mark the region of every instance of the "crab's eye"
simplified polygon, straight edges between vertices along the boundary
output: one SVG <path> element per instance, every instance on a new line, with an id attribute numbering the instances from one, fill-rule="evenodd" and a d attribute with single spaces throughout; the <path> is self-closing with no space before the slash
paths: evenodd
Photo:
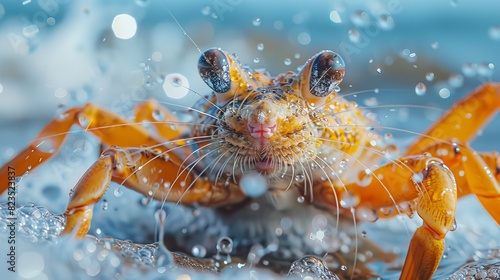
<path id="1" fill-rule="evenodd" d="M 342 80 L 345 72 L 345 65 L 343 59 L 339 55 L 334 52 L 330 51 L 325 51 L 318 54 L 312 63 L 311 67 L 309 83 L 309 90 L 314 96 L 319 97 L 324 97 L 328 95 Z"/>
<path id="2" fill-rule="evenodd" d="M 209 49 L 204 52 L 199 59 L 198 64 L 198 70 L 201 77 L 208 86 L 213 90 L 218 93 L 225 93 L 230 90 L 231 86 L 229 63 L 228 57 L 226 55 L 223 51 L 216 49 Z"/>

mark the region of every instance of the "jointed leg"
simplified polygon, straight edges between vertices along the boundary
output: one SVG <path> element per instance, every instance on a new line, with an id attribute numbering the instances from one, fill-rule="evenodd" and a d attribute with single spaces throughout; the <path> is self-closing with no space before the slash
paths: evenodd
<path id="1" fill-rule="evenodd" d="M 245 196 L 241 191 L 238 186 L 231 183 L 227 186 L 215 186 L 205 180 L 189 173 L 189 169 L 180 166 L 181 161 L 174 153 L 158 153 L 152 150 L 144 149 L 130 149 L 110 148 L 104 152 L 97 162 L 91 166 L 76 185 L 65 214 L 67 220 L 64 234 L 71 233 L 80 238 L 85 236 L 90 226 L 94 205 L 99 201 L 106 191 L 111 181 L 115 181 L 154 199 L 161 201 L 179 202 L 185 204 L 196 204 L 208 206 L 218 206 L 235 203 L 244 200 Z"/>
<path id="2" fill-rule="evenodd" d="M 417 212 L 423 220 L 423 225 L 417 229 L 411 240 L 405 263 L 402 270 L 401 279 L 430 279 L 437 268 L 444 249 L 444 237 L 453 226 L 456 208 L 457 194 L 455 181 L 452 173 L 439 159 L 428 156 L 423 155 L 404 157 L 387 164 L 373 171 L 373 179 L 368 186 L 363 187 L 353 184 L 344 187 L 360 200 L 357 206 L 373 209 L 378 209 L 385 207 L 397 206 L 402 202 L 413 202 Z M 330 185 L 326 184 L 315 189 L 315 201 L 320 204 L 335 207 L 335 200 L 334 191 Z M 336 190 L 340 193 L 343 189 L 338 187 Z"/>
<path id="3" fill-rule="evenodd" d="M 56 154 L 57 154 L 72 126 L 77 125 L 94 134 L 107 146 L 132 147 L 151 146 L 158 145 L 164 140 L 150 135 L 149 131 L 139 122 L 131 122 L 125 118 L 90 103 L 82 107 L 75 107 L 67 110 L 51 121 L 29 145 L 29 146 L 9 162 L 0 168 L 0 193 L 4 192 L 8 185 L 7 178 L 8 166 L 15 168 L 17 174 L 24 174 L 26 171 L 34 169 Z M 178 120 L 173 115 L 164 113 L 164 109 L 159 109 L 157 105 L 154 109 L 161 110 L 165 116 L 165 122 L 174 122 Z M 174 130 L 170 129 L 172 134 Z"/>

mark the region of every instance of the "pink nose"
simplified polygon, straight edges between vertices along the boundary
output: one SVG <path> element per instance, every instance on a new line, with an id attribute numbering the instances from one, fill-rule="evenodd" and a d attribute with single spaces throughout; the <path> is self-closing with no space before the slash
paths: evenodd
<path id="1" fill-rule="evenodd" d="M 268 138 L 272 136 L 275 132 L 277 127 L 276 123 L 269 124 L 253 123 L 248 123 L 248 129 L 252 137 L 257 138 Z"/>

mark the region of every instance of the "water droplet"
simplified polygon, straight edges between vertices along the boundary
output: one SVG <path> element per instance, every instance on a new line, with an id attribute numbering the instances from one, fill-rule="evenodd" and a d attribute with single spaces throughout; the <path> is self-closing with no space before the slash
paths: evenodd
<path id="1" fill-rule="evenodd" d="M 324 279 L 339 280 L 339 277 L 333 273 L 329 270 L 328 266 L 324 260 L 318 257 L 310 255 L 306 255 L 298 260 L 294 261 L 291 266 L 288 273 L 286 278 L 310 280 L 315 279 Z"/>
<path id="2" fill-rule="evenodd" d="M 489 64 L 483 63 L 479 63 L 477 66 L 477 73 L 482 76 L 485 77 L 490 77 L 493 75 L 494 65 L 493 63 L 487 63 Z"/>
<path id="3" fill-rule="evenodd" d="M 154 120 L 159 121 L 159 122 L 164 121 L 165 117 L 162 111 L 158 110 L 154 110 L 152 113 L 152 116 Z"/>
<path id="4" fill-rule="evenodd" d="M 347 161 L 343 160 L 342 159 L 339 163 L 339 165 L 341 168 L 345 168 L 347 165 Z"/>
<path id="5" fill-rule="evenodd" d="M 142 197 L 140 201 L 140 202 L 142 206 L 146 206 L 149 205 L 152 200 L 152 198 L 150 197 L 145 197 L 147 196 L 143 197 Z"/>
<path id="6" fill-rule="evenodd" d="M 412 179 L 414 183 L 418 184 L 422 182 L 424 178 L 423 174 L 421 173 L 415 173 L 412 175 Z"/>
<path id="7" fill-rule="evenodd" d="M 257 26 L 256 27 L 261 25 L 261 19 L 259 18 L 255 18 L 252 22 L 253 26 Z"/>
<path id="8" fill-rule="evenodd" d="M 201 13 L 206 16 L 210 15 L 211 10 L 210 6 L 206 6 L 202 8 Z"/>
<path id="9" fill-rule="evenodd" d="M 361 34 L 355 29 L 351 29 L 349 30 L 348 31 L 348 36 L 350 41 L 356 44 L 360 42 L 361 40 Z"/>
<path id="10" fill-rule="evenodd" d="M 356 209 L 356 217 L 362 221 L 373 222 L 377 221 L 379 217 L 376 210 L 370 208 L 364 207 L 358 207 L 360 208 Z"/>
<path id="11" fill-rule="evenodd" d="M 207 252 L 205 247 L 201 245 L 195 245 L 194 247 L 193 245 L 191 252 L 193 256 L 199 258 L 203 258 L 205 257 Z"/>
<path id="12" fill-rule="evenodd" d="M 364 11 L 357 11 L 351 15 L 351 20 L 353 24 L 359 27 L 364 27 L 369 25 L 370 21 L 370 17 L 368 13 Z"/>
<path id="13" fill-rule="evenodd" d="M 102 210 L 107 210 L 108 208 L 108 201 L 105 199 L 103 199 L 102 202 Z"/>
<path id="14" fill-rule="evenodd" d="M 428 82 L 432 82 L 434 79 L 434 75 L 435 77 L 434 73 L 430 72 L 428 72 L 427 74 L 426 72 L 425 78 Z"/>
<path id="15" fill-rule="evenodd" d="M 306 177 L 302 174 L 297 174 L 295 177 L 295 181 L 299 182 L 303 182 L 305 178 Z"/>
<path id="16" fill-rule="evenodd" d="M 257 50 L 262 51 L 264 50 L 264 44 L 263 43 L 259 43 L 257 46 Z"/>
<path id="17" fill-rule="evenodd" d="M 331 10 L 329 17 L 332 22 L 337 23 L 341 23 L 342 21 L 340 16 L 338 12 L 334 10 L 332 12 Z"/>
<path id="18" fill-rule="evenodd" d="M 357 183 L 359 186 L 364 187 L 368 186 L 372 181 L 373 175 L 371 170 L 370 169 L 366 169 L 366 170 L 359 173 Z"/>
<path id="19" fill-rule="evenodd" d="M 233 248 L 233 241 L 231 238 L 227 237 L 221 237 L 217 242 L 216 248 L 218 253 L 229 254 L 232 252 Z"/>
<path id="20" fill-rule="evenodd" d="M 500 26 L 493 26 L 489 28 L 489 37 L 494 40 L 500 40 Z"/>
<path id="21" fill-rule="evenodd" d="M 445 99 L 449 97 L 450 97 L 451 94 L 449 89 L 445 88 L 441 88 L 438 93 L 441 98 Z"/>
<path id="22" fill-rule="evenodd" d="M 426 93 L 426 88 L 425 84 L 424 84 L 420 82 L 421 83 L 418 83 L 415 87 L 415 91 L 417 95 L 422 96 Z"/>
<path id="23" fill-rule="evenodd" d="M 189 89 L 189 82 L 187 78 L 183 75 L 179 73 L 171 73 L 166 76 L 162 87 L 166 95 L 171 98 L 178 99 L 183 98 L 188 93 Z"/>
<path id="24" fill-rule="evenodd" d="M 304 203 L 305 199 L 305 197 L 304 196 L 300 196 L 297 198 L 297 202 L 300 203 Z"/>
<path id="25" fill-rule="evenodd" d="M 394 28 L 394 19 L 389 15 L 383 14 L 378 17 L 378 23 L 381 28 L 385 30 L 390 30 Z"/>
<path id="26" fill-rule="evenodd" d="M 368 98 L 364 99 L 364 104 L 367 106 L 376 106 L 378 105 L 378 101 L 377 98 L 373 97 Z"/>
<path id="27" fill-rule="evenodd" d="M 253 62 L 255 63 L 259 63 L 260 61 L 260 59 L 258 58 L 254 58 Z"/>
<path id="28" fill-rule="evenodd" d="M 439 43 L 436 41 L 431 43 L 431 48 L 434 49 L 438 49 L 439 47 Z"/>
<path id="29" fill-rule="evenodd" d="M 457 88 L 461 87 L 462 86 L 464 81 L 464 77 L 462 75 L 458 74 L 453 74 L 449 77 L 448 81 L 450 85 L 451 86 Z"/>
<path id="30" fill-rule="evenodd" d="M 382 74 L 382 69 L 381 68 L 377 68 L 376 71 L 378 74 Z"/>
<path id="31" fill-rule="evenodd" d="M 250 174 L 245 174 L 239 182 L 241 190 L 247 195 L 250 197 L 257 197 L 263 194 L 267 191 L 269 186 L 268 185 L 267 178 L 263 175 L 259 173 L 248 173 Z"/>
<path id="32" fill-rule="evenodd" d="M 450 229 L 450 231 L 455 231 L 456 230 L 458 226 L 457 225 L 456 219 L 454 219 L 452 225 Z"/>
<path id="33" fill-rule="evenodd" d="M 145 7 L 149 5 L 150 1 L 151 0 L 135 0 L 136 5 L 138 5 L 140 7 Z"/>
<path id="34" fill-rule="evenodd" d="M 121 197 L 123 195 L 123 191 L 122 191 L 121 187 L 117 187 L 114 191 L 114 196 L 117 197 Z"/>
<path id="35" fill-rule="evenodd" d="M 289 58 L 285 58 L 284 63 L 284 64 L 288 66 L 291 65 L 291 59 Z"/>
<path id="36" fill-rule="evenodd" d="M 477 75 L 477 67 L 478 67 L 476 63 L 465 63 L 462 67 L 462 73 L 467 77 L 472 77 L 476 75 Z"/>
<path id="37" fill-rule="evenodd" d="M 341 193 L 340 202 L 341 207 L 345 208 L 349 208 L 354 207 L 359 203 L 359 197 L 356 195 L 345 192 Z"/>
<path id="38" fill-rule="evenodd" d="M 297 41 L 302 45 L 308 45 L 311 41 L 311 37 L 309 33 L 305 32 L 300 32 L 297 37 Z"/>
<path id="39" fill-rule="evenodd" d="M 346 269 L 347 271 L 347 266 L 346 265 L 342 265 L 341 268 L 341 270 L 345 271 Z"/>
<path id="40" fill-rule="evenodd" d="M 300 53 L 295 53 L 294 56 L 295 59 L 300 59 L 301 56 Z"/>
<path id="41" fill-rule="evenodd" d="M 86 128 L 88 127 L 89 123 L 88 119 L 82 114 L 81 113 L 78 117 L 78 120 L 81 127 Z"/>

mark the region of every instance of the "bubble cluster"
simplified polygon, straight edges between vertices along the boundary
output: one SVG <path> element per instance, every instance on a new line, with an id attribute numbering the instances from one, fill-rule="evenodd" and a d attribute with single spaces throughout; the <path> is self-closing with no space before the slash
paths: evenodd
<path id="1" fill-rule="evenodd" d="M 477 251 L 474 257 L 475 261 L 467 264 L 463 266 L 457 271 L 450 276 L 444 279 L 447 280 L 455 280 L 468 279 L 472 280 L 479 279 L 500 279 L 500 249 L 495 249 L 493 250 L 489 250 Z"/>
<path id="2" fill-rule="evenodd" d="M 17 218 L 18 232 L 25 234 L 33 242 L 40 242 L 45 241 L 54 242 L 64 229 L 65 221 L 61 215 L 53 215 L 47 208 L 40 206 L 36 206 L 31 203 L 27 203 L 15 209 L 15 217 Z M 6 202 L 0 204 L 0 232 L 5 232 L 8 230 L 9 218 L 13 218 Z"/>
<path id="3" fill-rule="evenodd" d="M 291 279 L 323 279 L 340 280 L 340 278 L 336 275 L 330 271 L 325 261 L 318 257 L 310 255 L 306 255 L 300 259 L 293 262 L 287 275 Z"/>

